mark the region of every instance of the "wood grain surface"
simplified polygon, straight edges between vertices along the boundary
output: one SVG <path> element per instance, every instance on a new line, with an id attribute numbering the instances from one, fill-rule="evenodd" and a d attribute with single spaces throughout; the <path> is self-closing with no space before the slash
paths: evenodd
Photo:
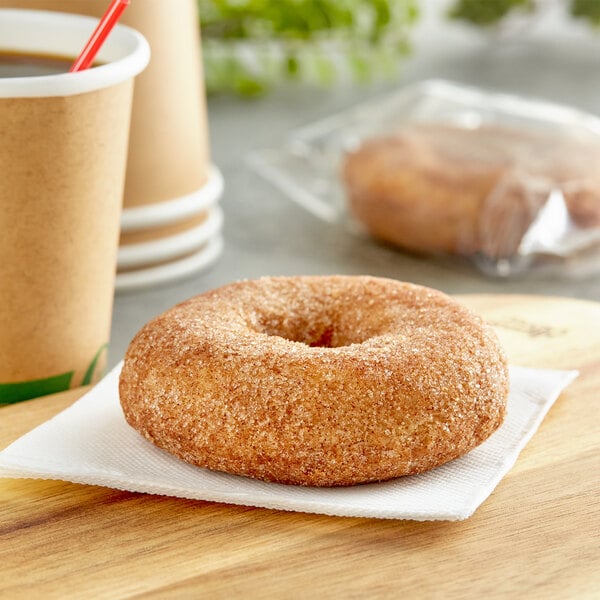
<path id="1" fill-rule="evenodd" d="M 132 493 L 55 481 L 0 479 L 0 598 L 231 598 L 504 598 L 583 599 L 600 597 L 600 507 L 598 481 L 600 470 L 598 397 L 600 392 L 600 304 L 555 298 L 502 296 L 463 296 L 462 300 L 494 324 L 514 365 L 581 370 L 580 378 L 559 398 L 509 474 L 472 518 L 461 522 L 415 522 L 332 517 L 228 505 Z M 0 409 L 0 448 L 72 403 L 82 392 L 75 391 Z"/>

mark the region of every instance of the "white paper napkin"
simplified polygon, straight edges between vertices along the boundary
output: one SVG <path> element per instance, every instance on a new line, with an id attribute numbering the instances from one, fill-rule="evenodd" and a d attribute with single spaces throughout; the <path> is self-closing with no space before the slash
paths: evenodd
<path id="1" fill-rule="evenodd" d="M 519 453 L 535 432 L 547 412 L 562 390 L 578 376 L 576 371 L 535 370 L 516 367 L 510 369 L 511 387 L 506 422 L 488 440 L 465 456 L 425 473 L 385 482 L 342 488 L 309 488 L 268 483 L 194 467 L 153 446 L 126 424 L 117 398 L 120 364 L 95 387 L 72 406 L 19 439 L 0 453 L 0 477 L 57 479 L 104 486 L 125 490 L 277 509 L 345 516 L 425 520 L 458 520 L 468 518 L 489 495 L 515 462 Z"/>

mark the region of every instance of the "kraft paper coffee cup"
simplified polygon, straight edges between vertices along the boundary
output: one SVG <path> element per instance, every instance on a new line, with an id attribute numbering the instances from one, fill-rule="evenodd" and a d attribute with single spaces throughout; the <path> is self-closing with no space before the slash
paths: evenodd
<path id="1" fill-rule="evenodd" d="M 149 46 L 140 34 L 121 25 L 112 32 L 97 58 L 102 65 L 79 73 L 0 79 L 0 234 L 0 405 L 92 383 L 103 371 L 110 329 L 121 209 L 134 78 L 149 62 Z M 75 57 L 97 25 L 97 20 L 86 17 L 38 11 L 0 10 L 0 50 Z"/>
<path id="2" fill-rule="evenodd" d="M 126 12 L 125 21 L 144 35 L 149 41 L 154 57 L 145 73 L 136 80 L 130 149 L 125 189 L 125 208 L 158 203 L 191 194 L 202 188 L 207 179 L 209 164 L 209 151 L 207 117 L 201 58 L 199 23 L 196 0 L 144 0 L 144 2 L 133 2 Z"/>
<path id="3" fill-rule="evenodd" d="M 152 50 L 152 58 L 146 71 L 136 79 L 129 154 L 124 197 L 125 208 L 161 203 L 189 195 L 202 188 L 207 179 L 209 166 L 209 148 L 206 104 L 204 91 L 198 14 L 196 0 L 134 0 L 124 13 L 121 22 L 131 26 L 146 37 Z M 107 8 L 108 0 L 0 0 L 0 6 L 8 6 L 73 12 L 100 17 Z"/>

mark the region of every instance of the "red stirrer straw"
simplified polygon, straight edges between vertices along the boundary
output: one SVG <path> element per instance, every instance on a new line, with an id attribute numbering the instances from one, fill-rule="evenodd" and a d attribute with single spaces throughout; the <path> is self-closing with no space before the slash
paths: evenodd
<path id="1" fill-rule="evenodd" d="M 118 21 L 125 8 L 130 4 L 130 0 L 113 0 L 80 54 L 71 67 L 69 72 L 74 72 L 88 69 L 92 64 L 97 54 L 107 37 Z"/>

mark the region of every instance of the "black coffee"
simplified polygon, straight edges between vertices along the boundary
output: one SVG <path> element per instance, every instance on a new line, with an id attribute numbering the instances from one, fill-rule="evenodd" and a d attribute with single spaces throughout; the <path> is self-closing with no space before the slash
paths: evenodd
<path id="1" fill-rule="evenodd" d="M 68 72 L 75 59 L 58 56 L 35 54 L 29 54 L 14 52 L 0 51 L 0 78 L 29 77 L 51 75 Z"/>

